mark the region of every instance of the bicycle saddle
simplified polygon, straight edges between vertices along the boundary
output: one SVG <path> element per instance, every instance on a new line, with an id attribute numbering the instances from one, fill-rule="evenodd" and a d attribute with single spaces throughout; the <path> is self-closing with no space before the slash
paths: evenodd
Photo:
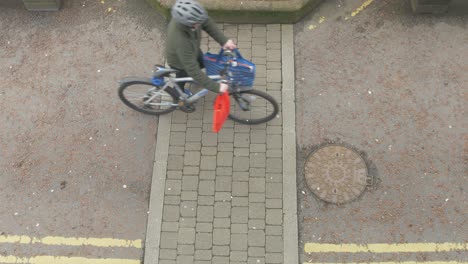
<path id="1" fill-rule="evenodd" d="M 153 77 L 163 77 L 167 76 L 172 73 L 178 72 L 178 70 L 169 68 L 165 68 L 164 66 L 160 65 L 156 65 L 155 64 L 154 69 Z"/>

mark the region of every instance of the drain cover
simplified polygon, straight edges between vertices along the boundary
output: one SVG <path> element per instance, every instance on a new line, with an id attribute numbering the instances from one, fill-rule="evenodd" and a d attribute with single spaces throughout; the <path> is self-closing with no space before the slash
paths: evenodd
<path id="1" fill-rule="evenodd" d="M 341 204 L 352 200 L 358 197 L 365 189 L 367 185 L 367 177 L 368 173 L 366 164 L 360 155 L 353 150 L 343 146 L 335 145 L 327 145 L 313 152 L 308 158 L 305 164 L 305 177 L 307 184 L 311 191 L 321 199 L 327 202 Z"/>

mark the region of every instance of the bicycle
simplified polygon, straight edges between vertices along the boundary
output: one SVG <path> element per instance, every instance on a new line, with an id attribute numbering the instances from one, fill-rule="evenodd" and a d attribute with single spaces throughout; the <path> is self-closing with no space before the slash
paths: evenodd
<path id="1" fill-rule="evenodd" d="M 182 78 L 176 78 L 171 76 L 179 70 L 164 67 L 161 65 L 155 65 L 155 69 L 152 78 L 136 77 L 127 77 L 119 81 L 120 85 L 118 90 L 118 94 L 123 103 L 135 110 L 146 114 L 157 115 L 166 114 L 178 109 L 188 113 L 193 112 L 191 106 L 197 101 L 208 93 L 209 89 L 204 89 L 192 95 L 185 92 L 177 83 L 183 82 L 194 83 L 194 79 L 190 77 Z M 234 55 L 228 52 L 227 55 L 232 58 L 225 63 L 224 69 L 217 75 L 210 75 L 209 78 L 216 80 L 220 80 L 228 83 L 231 100 L 230 112 L 228 117 L 233 120 L 243 124 L 258 124 L 270 121 L 277 116 L 279 109 L 278 104 L 274 98 L 265 92 L 253 89 L 253 87 L 237 86 L 232 79 L 232 74 L 228 68 L 235 67 Z M 135 93 L 129 90 L 134 89 L 140 92 Z M 240 110 L 238 114 L 236 110 Z"/>

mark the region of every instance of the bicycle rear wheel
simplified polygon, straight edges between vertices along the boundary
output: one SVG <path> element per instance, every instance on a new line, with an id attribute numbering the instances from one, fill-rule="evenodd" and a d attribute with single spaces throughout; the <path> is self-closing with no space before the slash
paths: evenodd
<path id="1" fill-rule="evenodd" d="M 231 101 L 229 118 L 237 122 L 244 124 L 258 124 L 270 121 L 278 114 L 279 110 L 278 104 L 273 97 L 261 91 L 255 90 L 246 90 L 248 91 L 236 92 L 230 93 L 230 103 Z"/>
<path id="2" fill-rule="evenodd" d="M 118 92 L 120 98 L 124 104 L 137 111 L 147 114 L 155 115 L 166 114 L 175 110 L 177 106 L 178 98 L 175 92 L 169 87 L 162 91 L 160 87 L 156 86 L 150 82 L 138 81 L 131 81 L 120 85 Z"/>

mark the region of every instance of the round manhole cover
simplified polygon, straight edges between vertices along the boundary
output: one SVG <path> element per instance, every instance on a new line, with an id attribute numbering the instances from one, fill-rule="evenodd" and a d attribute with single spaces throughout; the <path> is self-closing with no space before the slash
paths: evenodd
<path id="1" fill-rule="evenodd" d="M 341 204 L 352 200 L 358 197 L 365 189 L 367 185 L 367 179 L 368 173 L 366 163 L 359 154 L 349 148 L 337 145 L 328 145 L 317 150 L 310 155 L 306 161 L 305 166 L 305 177 L 307 184 L 311 191 L 317 195 L 321 199 L 327 202 Z"/>

